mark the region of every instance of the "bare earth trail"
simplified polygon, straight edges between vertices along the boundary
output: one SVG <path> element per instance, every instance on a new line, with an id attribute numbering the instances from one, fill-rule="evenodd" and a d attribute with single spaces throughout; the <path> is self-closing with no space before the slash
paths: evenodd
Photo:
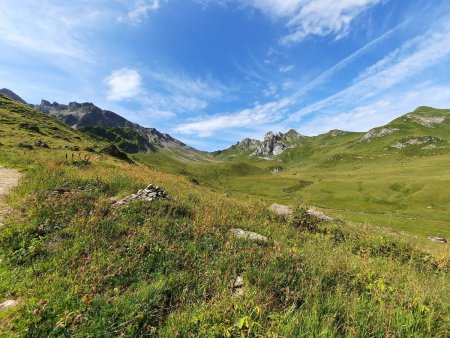
<path id="1" fill-rule="evenodd" d="M 22 176 L 23 175 L 16 170 L 12 169 L 7 169 L 0 167 L 0 228 L 3 224 L 3 219 L 11 209 L 3 201 L 4 197 L 8 194 L 11 189 L 18 185 L 19 181 Z M 0 298 L 0 301 L 4 301 L 0 305 L 0 311 L 13 307 L 18 304 L 18 300 L 10 299 L 4 300 Z"/>
<path id="2" fill-rule="evenodd" d="M 8 194 L 11 189 L 18 185 L 19 181 L 22 176 L 23 175 L 14 169 L 7 169 L 0 167 L 0 225 L 3 223 L 3 219 L 10 209 L 3 201 L 4 197 Z"/>

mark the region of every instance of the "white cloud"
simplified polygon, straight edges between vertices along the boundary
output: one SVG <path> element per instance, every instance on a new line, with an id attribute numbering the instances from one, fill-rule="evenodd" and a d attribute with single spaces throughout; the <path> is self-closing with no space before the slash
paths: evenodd
<path id="1" fill-rule="evenodd" d="M 290 72 L 290 71 L 294 69 L 294 65 L 283 65 L 285 66 L 281 66 L 279 69 L 279 72 L 284 73 Z"/>
<path id="2" fill-rule="evenodd" d="M 139 73 L 135 70 L 126 68 L 122 68 L 122 69 L 114 71 L 103 81 L 109 87 L 107 99 L 113 101 L 118 101 L 131 98 L 136 96 L 141 93 L 141 77 Z"/>
<path id="3" fill-rule="evenodd" d="M 320 36 L 334 35 L 338 39 L 348 34 L 349 29 L 353 20 L 363 12 L 384 0 L 285 0 L 281 1 L 277 0 L 243 0 L 243 4 L 257 9 L 274 19 L 283 19 L 287 20 L 286 26 L 291 32 L 282 39 L 282 43 L 286 44 L 298 42 L 311 35 Z"/>
<path id="4" fill-rule="evenodd" d="M 320 110 L 329 109 L 334 109 L 338 106 L 353 105 L 375 97 L 385 91 L 424 71 L 425 69 L 438 63 L 450 55 L 450 24 L 446 24 L 404 43 L 400 48 L 388 55 L 373 66 L 369 68 L 358 77 L 355 83 L 343 90 L 329 97 L 310 105 L 291 115 L 288 121 L 298 121 L 301 117 Z"/>
<path id="5" fill-rule="evenodd" d="M 43 56 L 50 62 L 67 69 L 68 63 L 78 62 L 93 63 L 92 49 L 86 47 L 87 41 L 83 38 L 84 34 L 80 33 L 95 23 L 99 25 L 99 18 L 102 12 L 95 6 L 81 6 L 77 4 L 56 2 L 47 0 L 37 1 L 23 0 L 18 6 L 17 1 L 3 0 L 0 9 L 0 40 L 14 47 L 19 48 L 35 55 Z"/>
<path id="6" fill-rule="evenodd" d="M 133 24 L 137 24 L 147 17 L 149 11 L 153 11 L 158 9 L 160 6 L 160 1 L 158 0 L 139 0 L 135 2 L 134 6 L 128 13 L 128 17 L 129 19 Z"/>
<path id="7" fill-rule="evenodd" d="M 331 114 L 324 114 L 313 118 L 312 120 L 302 123 L 300 127 L 302 133 L 309 135 L 314 135 L 326 132 L 331 129 L 339 129 L 353 131 L 365 131 L 376 126 L 384 125 L 399 116 L 407 113 L 413 110 L 419 106 L 425 105 L 440 108 L 445 108 L 450 106 L 450 84 L 444 85 L 425 82 L 417 85 L 404 92 L 387 93 L 371 103 L 361 105 L 346 112 L 335 113 Z"/>
<path id="8" fill-rule="evenodd" d="M 286 111 L 285 109 L 289 102 L 288 98 L 280 101 L 271 102 L 264 104 L 257 104 L 255 107 L 243 110 L 233 114 L 216 115 L 199 121 L 183 124 L 174 128 L 174 131 L 185 134 L 196 134 L 200 137 L 207 137 L 212 135 L 215 131 L 233 128 L 253 127 L 257 126 L 266 125 L 276 121 L 280 119 Z"/>

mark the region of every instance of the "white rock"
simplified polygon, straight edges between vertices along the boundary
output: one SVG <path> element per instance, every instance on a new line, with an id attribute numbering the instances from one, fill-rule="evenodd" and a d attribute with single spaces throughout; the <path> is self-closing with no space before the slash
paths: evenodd
<path id="1" fill-rule="evenodd" d="M 247 231 L 237 228 L 232 228 L 234 229 L 230 229 L 230 232 L 237 238 L 252 240 L 253 241 L 266 243 L 268 242 L 268 238 L 259 234 L 255 233 L 256 232 Z"/>

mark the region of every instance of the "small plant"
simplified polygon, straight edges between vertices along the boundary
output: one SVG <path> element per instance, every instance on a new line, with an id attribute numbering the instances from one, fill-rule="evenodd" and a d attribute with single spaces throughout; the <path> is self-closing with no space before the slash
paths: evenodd
<path id="1" fill-rule="evenodd" d="M 304 206 L 297 206 L 293 211 L 292 215 L 289 218 L 288 224 L 292 226 L 304 231 L 314 232 L 318 232 L 318 225 L 319 221 L 314 217 L 313 217 L 308 213 L 308 209 Z"/>

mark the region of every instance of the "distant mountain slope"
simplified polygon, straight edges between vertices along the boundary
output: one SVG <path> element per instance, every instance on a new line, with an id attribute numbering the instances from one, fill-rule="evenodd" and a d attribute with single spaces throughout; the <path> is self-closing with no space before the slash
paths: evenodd
<path id="1" fill-rule="evenodd" d="M 6 97 L 16 101 L 20 102 L 24 104 L 26 104 L 26 103 L 22 98 L 12 91 L 6 88 L 2 88 L 1 90 L 0 88 L 0 94 L 4 95 Z"/>
<path id="2" fill-rule="evenodd" d="M 98 139 L 103 139 L 114 143 L 122 150 L 130 153 L 145 152 L 152 152 L 160 150 L 182 159 L 198 161 L 209 160 L 209 154 L 201 152 L 189 146 L 167 134 L 161 132 L 154 128 L 146 128 L 134 123 L 111 111 L 101 109 L 92 103 L 86 102 L 87 103 L 70 102 L 68 105 L 42 100 L 39 105 L 33 107 L 42 112 L 54 117 L 72 127 L 83 131 Z"/>
<path id="3" fill-rule="evenodd" d="M 310 137 L 304 136 L 292 130 L 284 134 L 268 132 L 263 141 L 245 139 L 226 149 L 212 153 L 221 158 L 233 158 L 239 156 L 255 156 L 265 158 L 272 158 L 287 162 L 301 161 L 310 158 L 320 161 L 328 155 L 332 162 L 334 158 L 355 157 L 363 155 L 378 155 L 391 152 L 399 152 L 404 155 L 423 156 L 437 154 L 450 151 L 450 110 L 427 107 L 418 107 L 417 109 L 396 119 L 385 125 L 374 128 L 364 133 L 360 132 L 351 132 L 334 129 L 324 134 Z"/>

